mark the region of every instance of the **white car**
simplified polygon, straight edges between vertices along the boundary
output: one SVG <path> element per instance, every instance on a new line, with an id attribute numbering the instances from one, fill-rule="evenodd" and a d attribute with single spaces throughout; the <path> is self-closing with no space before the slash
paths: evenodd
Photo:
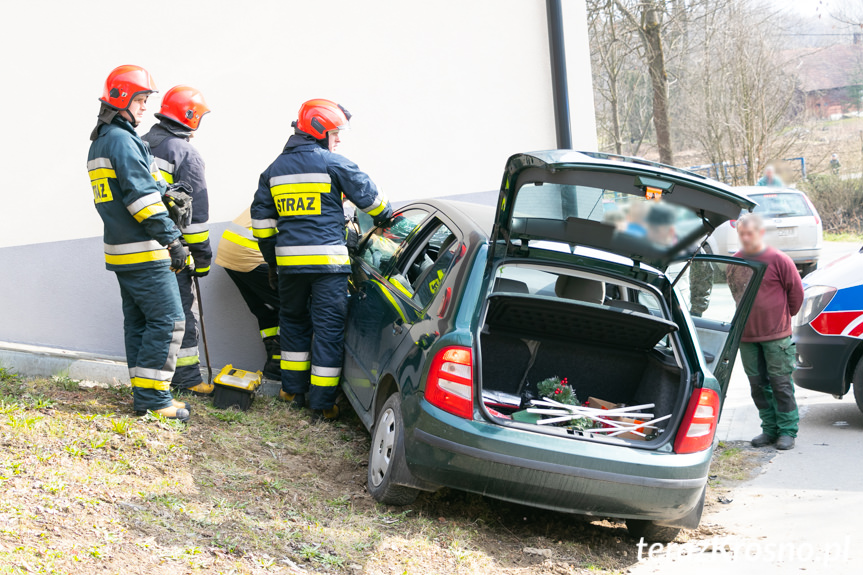
<path id="1" fill-rule="evenodd" d="M 760 214 L 764 219 L 767 232 L 767 243 L 789 255 L 795 263 L 803 277 L 815 270 L 820 257 L 823 238 L 823 226 L 818 212 L 805 193 L 798 190 L 758 186 L 736 187 L 735 191 L 758 203 L 753 211 Z M 707 245 L 711 252 L 718 255 L 732 255 L 739 250 L 737 235 L 734 229 L 737 221 L 733 220 L 720 226 L 709 239 Z"/>

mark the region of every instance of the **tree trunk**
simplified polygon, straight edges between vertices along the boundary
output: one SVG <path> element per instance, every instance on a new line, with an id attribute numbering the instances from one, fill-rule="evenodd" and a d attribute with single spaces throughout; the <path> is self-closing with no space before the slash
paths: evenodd
<path id="1" fill-rule="evenodd" d="M 671 130 L 668 103 L 668 82 L 659 16 L 655 6 L 651 5 L 645 8 L 643 32 L 649 76 L 651 81 L 653 104 L 653 120 L 660 160 L 664 164 L 673 165 L 673 154 L 671 140 Z"/>

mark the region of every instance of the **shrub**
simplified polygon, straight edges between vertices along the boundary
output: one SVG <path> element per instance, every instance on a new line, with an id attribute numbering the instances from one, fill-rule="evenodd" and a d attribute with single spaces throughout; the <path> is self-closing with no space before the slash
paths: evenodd
<path id="1" fill-rule="evenodd" d="M 809 196 L 821 216 L 825 231 L 836 233 L 863 233 L 863 178 L 843 179 L 833 175 L 818 174 L 810 176 L 808 180 L 800 186 Z"/>

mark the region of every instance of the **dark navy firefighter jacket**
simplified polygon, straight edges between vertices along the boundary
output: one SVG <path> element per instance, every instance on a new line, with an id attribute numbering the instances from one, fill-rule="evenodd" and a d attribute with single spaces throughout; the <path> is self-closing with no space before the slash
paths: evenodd
<path id="1" fill-rule="evenodd" d="M 204 163 L 199 152 L 189 141 L 189 136 L 181 132 L 175 132 L 159 122 L 142 139 L 149 144 L 157 166 L 162 176 L 168 184 L 184 181 L 192 188 L 192 223 L 180 230 L 193 258 L 195 269 L 200 272 L 209 271 L 212 258 L 212 252 L 209 239 L 209 205 Z"/>
<path id="2" fill-rule="evenodd" d="M 282 154 L 262 173 L 251 209 L 253 231 L 266 261 L 271 265 L 278 264 L 280 273 L 350 273 L 350 262 L 345 240 L 345 219 L 342 203 L 342 193 L 359 208 L 373 217 L 379 216 L 389 209 L 388 203 L 368 176 L 346 158 L 322 148 L 312 136 L 299 133 L 289 139 Z"/>
<path id="3" fill-rule="evenodd" d="M 156 167 L 146 143 L 142 141 L 128 121 L 117 115 L 111 123 L 100 126 L 98 136 L 90 145 L 87 166 L 96 208 L 104 224 L 104 249 L 107 269 L 114 271 L 129 271 L 170 265 L 170 256 L 164 247 L 180 236 L 162 201 L 162 195 L 166 189 L 166 183 Z"/>

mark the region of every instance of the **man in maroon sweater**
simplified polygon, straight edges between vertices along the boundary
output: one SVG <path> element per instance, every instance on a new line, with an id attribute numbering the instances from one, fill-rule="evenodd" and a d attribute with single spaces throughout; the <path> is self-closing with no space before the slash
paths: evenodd
<path id="1" fill-rule="evenodd" d="M 778 450 L 793 449 L 798 429 L 799 416 L 791 377 L 795 363 L 796 349 L 791 340 L 791 320 L 801 307 L 803 300 L 802 282 L 794 263 L 785 253 L 764 244 L 764 224 L 759 214 L 749 213 L 737 220 L 737 229 L 741 250 L 734 256 L 764 263 L 767 267 L 741 339 L 740 352 L 745 372 L 750 382 L 751 394 L 760 416 L 762 433 L 750 441 L 755 448 L 775 444 Z M 728 284 L 736 301 L 742 297 L 749 278 L 749 269 L 731 265 L 728 271 Z"/>

